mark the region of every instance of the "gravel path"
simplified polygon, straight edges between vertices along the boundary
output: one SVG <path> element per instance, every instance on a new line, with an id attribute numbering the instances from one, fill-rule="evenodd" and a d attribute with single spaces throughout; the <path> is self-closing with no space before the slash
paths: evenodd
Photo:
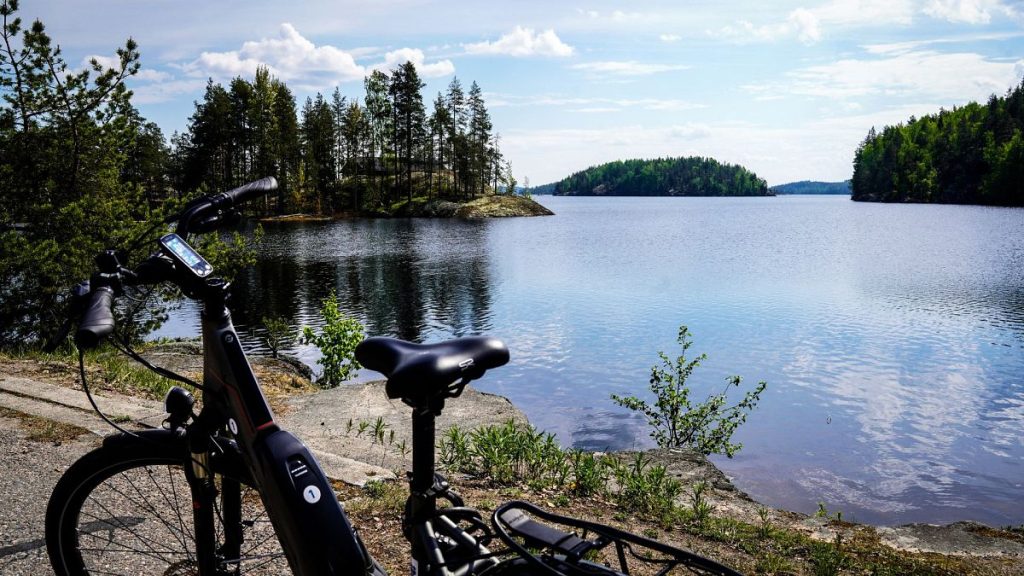
<path id="1" fill-rule="evenodd" d="M 0 481 L 0 573 L 6 576 L 27 575 L 40 575 L 52 573 L 46 553 L 44 541 L 44 514 L 49 495 L 64 470 L 85 453 L 99 444 L 99 438 L 85 434 L 75 441 L 61 443 L 29 441 L 18 419 L 0 418 Z"/>

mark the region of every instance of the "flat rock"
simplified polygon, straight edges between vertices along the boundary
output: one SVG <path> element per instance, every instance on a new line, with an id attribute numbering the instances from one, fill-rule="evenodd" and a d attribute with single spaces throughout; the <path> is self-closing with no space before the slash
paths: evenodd
<path id="1" fill-rule="evenodd" d="M 298 436 L 312 449 L 372 465 L 371 474 L 360 476 L 358 470 L 339 480 L 358 485 L 380 476 L 382 470 L 407 470 L 411 465 L 411 408 L 396 400 L 389 400 L 384 393 L 384 380 L 366 383 L 348 384 L 333 389 L 286 399 L 287 409 L 276 417 L 282 427 Z M 436 425 L 438 440 L 453 424 L 467 430 L 504 423 L 510 420 L 526 424 L 527 418 L 504 397 L 486 393 L 467 387 L 459 398 L 449 399 Z"/>
<path id="2" fill-rule="evenodd" d="M 973 522 L 957 522 L 952 524 L 942 526 L 925 524 L 913 524 L 896 527 L 881 527 L 875 528 L 883 543 L 900 550 L 917 553 L 934 553 L 958 556 L 1002 556 L 1024 558 L 1024 541 L 1010 537 L 1008 533 L 994 530 L 984 525 Z"/>

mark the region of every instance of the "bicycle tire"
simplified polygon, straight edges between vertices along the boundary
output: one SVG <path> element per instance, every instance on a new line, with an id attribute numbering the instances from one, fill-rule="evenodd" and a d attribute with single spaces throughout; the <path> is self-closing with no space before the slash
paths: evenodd
<path id="1" fill-rule="evenodd" d="M 188 457 L 181 441 L 133 441 L 105 445 L 87 454 L 71 466 L 56 485 L 48 504 L 45 527 L 47 548 L 53 569 L 58 576 L 92 576 L 114 574 L 182 576 L 197 574 L 191 495 L 184 471 L 184 457 Z M 242 493 L 243 541 L 239 558 L 218 558 L 218 574 L 292 574 L 279 542 L 256 491 L 250 486 L 241 463 L 222 458 L 211 463 L 219 489 L 225 480 L 240 482 Z M 218 550 L 224 539 L 222 496 L 217 497 L 215 519 Z"/>

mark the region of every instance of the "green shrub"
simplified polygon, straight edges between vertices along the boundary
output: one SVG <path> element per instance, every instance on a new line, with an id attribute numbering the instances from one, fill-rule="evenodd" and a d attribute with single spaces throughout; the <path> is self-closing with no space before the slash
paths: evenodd
<path id="1" fill-rule="evenodd" d="M 619 490 L 614 496 L 617 503 L 621 506 L 632 511 L 663 517 L 672 512 L 675 507 L 674 500 L 682 492 L 682 484 L 676 479 L 668 475 L 666 467 L 659 465 L 651 465 L 649 459 L 642 453 L 637 453 L 631 465 L 619 464 L 614 471 Z"/>
<path id="2" fill-rule="evenodd" d="M 662 447 L 687 447 L 697 450 L 706 455 L 717 453 L 732 457 L 743 445 L 731 442 L 731 437 L 740 424 L 746 421 L 748 413 L 755 408 L 767 385 L 763 380 L 752 390 L 747 392 L 739 403 L 727 407 L 727 394 L 730 387 L 739 387 L 742 379 L 738 376 L 729 377 L 724 391 L 713 393 L 703 402 L 693 402 L 690 398 L 691 389 L 687 384 L 687 380 L 706 357 L 704 353 L 691 360 L 686 359 L 686 352 L 692 345 L 688 328 L 684 325 L 679 328 L 678 341 L 683 351 L 674 361 L 660 351 L 661 364 L 651 368 L 650 388 L 657 400 L 652 404 L 633 396 L 624 397 L 613 394 L 612 398 L 617 404 L 644 414 L 653 429 L 650 435 Z"/>
<path id="3" fill-rule="evenodd" d="M 273 358 L 277 358 L 281 349 L 286 348 L 293 344 L 297 338 L 298 334 L 297 330 L 284 318 L 279 316 L 271 317 L 264 316 L 262 320 L 266 333 L 263 339 L 265 343 L 270 351 Z"/>
<path id="4" fill-rule="evenodd" d="M 311 327 L 303 327 L 303 341 L 314 345 L 321 350 L 322 357 L 318 362 L 323 368 L 323 373 L 317 380 L 317 384 L 324 388 L 333 388 L 350 378 L 360 367 L 354 356 L 356 346 L 364 339 L 364 327 L 357 319 L 344 315 L 340 310 L 336 295 L 333 291 L 323 302 L 321 314 L 325 324 L 318 334 Z"/>

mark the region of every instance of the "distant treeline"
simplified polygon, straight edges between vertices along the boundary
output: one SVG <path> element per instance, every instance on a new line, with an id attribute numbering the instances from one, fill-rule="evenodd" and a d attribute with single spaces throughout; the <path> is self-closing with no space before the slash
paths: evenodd
<path id="1" fill-rule="evenodd" d="M 237 77 L 226 87 L 210 81 L 202 100 L 197 103 L 186 132 L 171 137 L 172 188 L 187 193 L 202 188 L 212 191 L 224 190 L 267 175 L 275 176 L 281 184 L 276 196 L 267 200 L 265 211 L 279 214 L 295 212 L 332 213 L 342 210 L 389 211 L 392 204 L 402 199 L 411 200 L 414 195 L 465 199 L 496 189 L 512 176 L 502 157 L 480 87 L 474 82 L 467 93 L 455 77 L 444 94 L 438 93 L 429 116 L 420 91 L 424 86 L 413 64 L 408 61 L 389 74 L 378 70 L 365 77 L 363 102 L 342 96 L 337 88 L 329 98 L 320 94 L 306 100 L 299 113 L 291 90 L 261 67 L 252 81 Z"/>
<path id="2" fill-rule="evenodd" d="M 852 184 L 853 200 L 892 202 L 922 202 L 1024 206 L 1024 82 L 1002 97 L 992 96 L 985 105 L 973 103 L 916 119 L 911 117 L 907 123 L 887 127 L 879 134 L 872 128 L 856 152 Z"/>
<path id="3" fill-rule="evenodd" d="M 554 192 L 557 183 L 553 183 L 555 182 L 546 184 L 532 187 L 526 189 L 530 194 L 537 195 L 552 195 Z"/>
<path id="4" fill-rule="evenodd" d="M 682 158 L 661 158 L 649 160 L 638 159 L 610 162 L 575 173 L 556 183 L 554 189 L 554 195 L 640 196 L 771 196 L 765 181 L 752 172 L 741 166 L 720 163 L 712 158 L 686 157 Z"/>
<path id="5" fill-rule="evenodd" d="M 771 192 L 778 194 L 817 194 L 840 195 L 849 195 L 851 192 L 851 180 L 841 182 L 802 181 L 778 185 L 774 186 L 770 188 Z"/>

